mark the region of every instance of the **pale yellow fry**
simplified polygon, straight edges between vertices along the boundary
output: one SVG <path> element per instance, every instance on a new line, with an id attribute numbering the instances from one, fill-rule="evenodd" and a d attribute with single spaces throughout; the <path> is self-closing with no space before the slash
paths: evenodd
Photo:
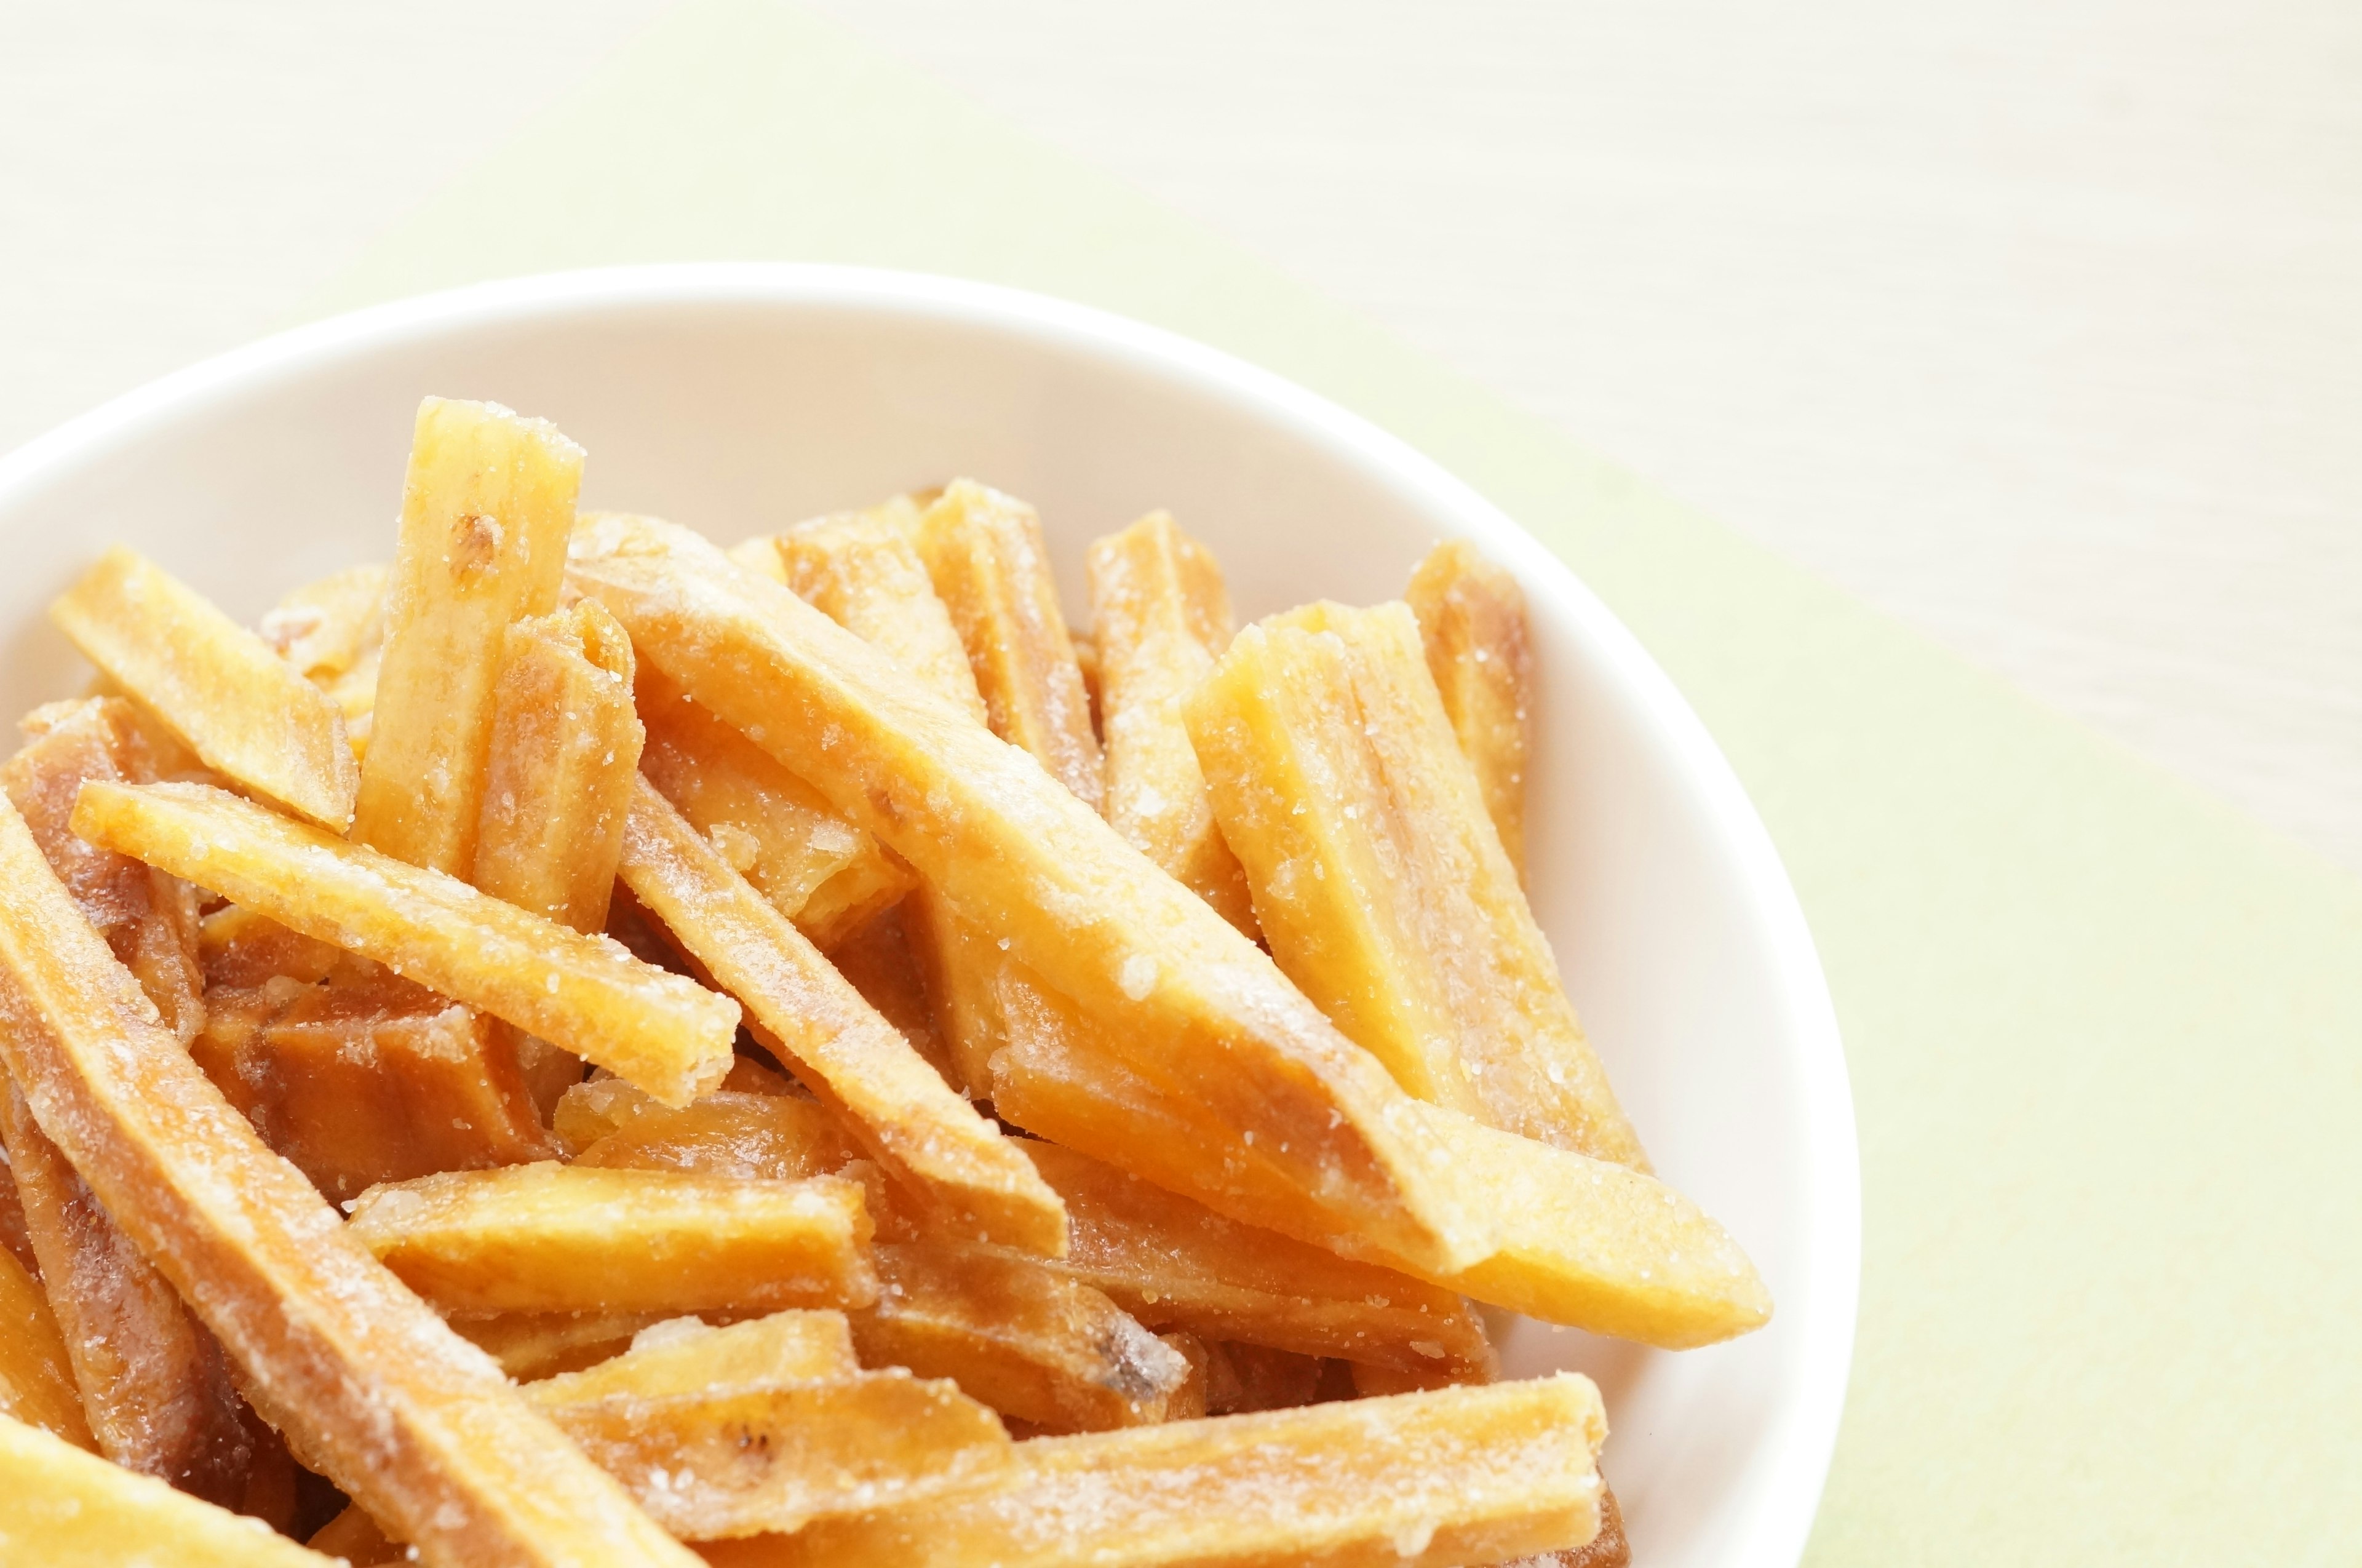
<path id="1" fill-rule="evenodd" d="M 0 1251 L 0 1414 L 44 1430 L 86 1451 L 96 1446 L 80 1399 L 68 1352 L 41 1285 L 11 1253 Z"/>
<path id="2" fill-rule="evenodd" d="M 384 628 L 384 607 L 390 568 L 383 564 L 367 564 L 336 573 L 290 591 L 258 624 L 259 635 L 298 674 L 324 686 L 352 671 L 370 651 L 381 646 Z"/>
<path id="3" fill-rule="evenodd" d="M 762 535 L 747 539 L 732 547 L 728 553 L 733 561 L 749 570 L 783 584 L 787 582 L 786 569 L 780 557 L 777 536 Z"/>
<path id="4" fill-rule="evenodd" d="M 1365 611 L 1319 603 L 1247 628 L 1186 702 L 1186 716 L 1225 836 L 1245 866 L 1274 959 L 1346 1034 L 1374 1053 L 1410 1093 L 1529 1137 L 1646 1169 L 1646 1157 L 1565 995 L 1552 953 L 1534 919 L 1435 693 L 1410 611 L 1399 603 Z"/>
<path id="5" fill-rule="evenodd" d="M 477 1568 L 546 1568 L 695 1563 L 513 1390 L 483 1353 L 466 1344 L 348 1237 L 337 1216 L 293 1168 L 272 1154 L 169 1035 L 142 1017 L 137 987 L 74 908 L 12 808 L 0 807 L 0 1053 L 47 1133 L 57 1141 L 114 1220 L 198 1313 L 239 1366 L 246 1395 L 315 1468 L 440 1561 Z"/>
<path id="6" fill-rule="evenodd" d="M 278 1535 L 266 1524 L 177 1491 L 160 1481 L 127 1471 L 32 1427 L 0 1414 L 0 1498 L 6 1498 L 6 1515 L 0 1515 L 0 1562 L 40 1568 L 332 1568 L 335 1561 Z"/>
<path id="7" fill-rule="evenodd" d="M 464 877 L 474 859 L 506 631 L 512 622 L 555 609 L 583 460 L 582 451 L 546 422 L 521 418 L 500 405 L 428 398 L 419 407 L 406 480 L 370 737 L 353 820 L 353 837 L 402 861 Z"/>
<path id="8" fill-rule="evenodd" d="M 348 1228 L 352 1236 L 421 1295 L 452 1312 L 759 1312 L 791 1307 L 858 1307 L 876 1299 L 877 1280 L 865 1253 L 872 1231 L 859 1184 L 833 1176 L 791 1183 L 733 1179 L 670 1171 L 593 1168 L 542 1163 L 486 1171 L 452 1172 L 373 1188 L 355 1202 Z"/>
<path id="9" fill-rule="evenodd" d="M 1104 762 L 1090 723 L 1088 699 L 1058 602 L 1040 520 L 1027 504 L 968 480 L 958 480 L 927 508 L 918 525 L 916 543 L 936 592 L 949 611 L 985 701 L 993 733 L 1033 754 L 1054 778 L 1096 811 L 1105 800 Z"/>
<path id="10" fill-rule="evenodd" d="M 1231 636 L 1230 606 L 1219 567 L 1206 547 L 1181 531 L 1168 513 L 1158 512 L 1090 546 L 1088 562 L 1107 765 L 1107 816 L 1118 832 L 1252 938 L 1257 932 L 1245 873 L 1221 836 L 1181 712 L 1182 700 L 1207 676 Z"/>
<path id="11" fill-rule="evenodd" d="M 722 1328 L 710 1327 L 696 1318 L 671 1319 L 639 1331 L 628 1351 L 590 1368 L 553 1376 L 527 1386 L 526 1396 L 545 1409 L 581 1404 L 617 1395 L 651 1397 L 782 1382 L 814 1381 L 855 1376 L 860 1371 L 846 1318 L 841 1311 L 793 1309 Z"/>
<path id="12" fill-rule="evenodd" d="M 912 1568 L 1411 1568 L 1488 1562 L 1586 1541 L 1598 1530 L 1600 1485 L 1595 1460 L 1606 1429 L 1597 1391 L 1586 1377 L 1563 1374 L 1542 1379 L 1205 1419 L 1020 1443 L 1012 1474 L 990 1490 L 816 1524 L 792 1537 L 768 1536 L 708 1549 L 715 1568 L 834 1568 L 890 1562 Z"/>
<path id="13" fill-rule="evenodd" d="M 1253 944 L 1130 845 L 1031 759 L 979 729 L 966 714 L 789 592 L 738 569 L 694 534 L 647 519 L 597 518 L 577 536 L 573 579 L 618 614 L 642 654 L 758 745 L 796 767 L 842 812 L 900 853 L 975 926 L 1010 943 L 1010 955 L 1109 1026 L 1093 1038 L 1263 1145 L 1330 1231 L 1369 1236 L 1439 1267 L 1466 1266 L 1492 1250 L 1481 1201 L 1462 1185 L 1420 1112 L 1375 1059 L 1337 1032 Z"/>
<path id="14" fill-rule="evenodd" d="M 522 1383 L 589 1368 L 627 1351 L 639 1331 L 671 1318 L 666 1313 L 500 1313 L 491 1316 L 454 1318 L 450 1323 L 456 1332 L 491 1355 L 509 1376 Z"/>
<path id="15" fill-rule="evenodd" d="M 759 1037 L 799 1073 L 941 1223 L 1054 1257 L 1065 1250 L 1065 1209 L 1021 1152 L 952 1088 L 777 910 L 760 897 L 644 779 L 633 798 L 621 875 L 637 899 L 723 987 L 742 1001 Z"/>
<path id="16" fill-rule="evenodd" d="M 488 896 L 448 876 L 410 866 L 199 785 L 134 787 L 86 785 L 72 823 L 81 836 L 164 868 L 304 934 L 354 952 L 624 1077 L 668 1103 L 683 1104 L 719 1083 L 732 1060 L 739 1008 L 728 999 L 635 959 L 612 942 L 573 932 Z"/>
<path id="17" fill-rule="evenodd" d="M 276 656 L 271 647 L 151 562 L 117 546 L 50 607 L 51 617 L 83 653 L 216 772 L 314 822 L 341 833 L 353 819 L 358 774 L 339 712 L 323 693 Z"/>
<path id="18" fill-rule="evenodd" d="M 1510 861 L 1522 879 L 1525 873 L 1524 821 L 1527 774 L 1533 743 L 1534 658 L 1523 593 L 1508 572 L 1486 560 L 1466 541 L 1448 541 L 1438 546 L 1415 569 L 1405 596 L 1418 618 L 1428 664 L 1459 745 L 1476 773 L 1483 797 Z"/>

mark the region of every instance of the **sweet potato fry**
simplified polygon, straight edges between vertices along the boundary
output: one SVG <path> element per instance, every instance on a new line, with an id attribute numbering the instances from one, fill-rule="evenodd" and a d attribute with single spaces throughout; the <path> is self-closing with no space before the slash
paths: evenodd
<path id="1" fill-rule="evenodd" d="M 267 1526 L 95 1457 L 47 1432 L 0 1415 L 0 1496 L 9 1499 L 6 1518 L 0 1526 L 0 1547 L 9 1562 L 51 1568 L 106 1568 L 169 1561 L 178 1568 L 333 1568 L 334 1561 L 277 1535 Z"/>
<path id="2" fill-rule="evenodd" d="M 987 1491 L 816 1523 L 794 1536 L 768 1536 L 707 1548 L 715 1568 L 844 1568 L 889 1562 L 925 1568 L 977 1568 L 1021 1562 L 1032 1568 L 1281 1568 L 1307 1562 L 1362 1568 L 1490 1562 L 1588 1540 L 1597 1530 L 1599 1488 L 1594 1457 L 1606 1428 L 1595 1388 L 1580 1375 L 1551 1377 L 1020 1443 L 1010 1476 Z"/>
<path id="3" fill-rule="evenodd" d="M 784 563 L 781 558 L 777 535 L 758 535 L 732 547 L 727 553 L 732 560 L 745 569 L 784 585 L 788 580 Z"/>
<path id="4" fill-rule="evenodd" d="M 42 1429 L 83 1449 L 95 1452 L 95 1442 L 83 1408 L 68 1352 L 40 1283 L 11 1254 L 0 1255 L 0 1416 Z"/>
<path id="5" fill-rule="evenodd" d="M 731 1064 L 738 1011 L 734 1002 L 635 960 L 610 941 L 577 933 L 485 895 L 450 877 L 403 863 L 277 815 L 217 790 L 171 784 L 133 788 L 93 782 L 83 789 L 72 824 L 83 839 L 159 866 L 304 933 L 354 952 L 621 1075 L 670 1103 L 685 1103 L 717 1082 Z"/>
<path id="6" fill-rule="evenodd" d="M 1363 612 L 1320 603 L 1248 628 L 1185 704 L 1188 725 L 1224 834 L 1246 867 L 1259 918 L 1276 962 L 1347 1035 L 1374 1053 L 1410 1093 L 1521 1134 L 1646 1170 L 1647 1161 L 1562 989 L 1554 958 L 1532 915 L 1437 699 L 1410 613 L 1400 603 Z"/>
<path id="7" fill-rule="evenodd" d="M 0 1251 L 5 1251 L 29 1273 L 38 1273 L 39 1264 L 31 1247 L 25 1214 L 12 1171 L 6 1164 L 5 1146 L 0 1146 Z"/>
<path id="8" fill-rule="evenodd" d="M 295 672 L 325 689 L 353 671 L 383 642 L 388 567 L 381 563 L 350 568 L 292 591 L 261 617 L 258 634 Z"/>
<path id="9" fill-rule="evenodd" d="M 591 1368 L 550 1377 L 529 1386 L 527 1397 L 546 1409 L 583 1404 L 620 1394 L 642 1398 L 858 1376 L 861 1369 L 844 1313 L 823 1310 L 788 1310 L 717 1329 L 692 1318 L 668 1320 L 642 1331 L 626 1352 Z"/>
<path id="10" fill-rule="evenodd" d="M 555 610 L 584 454 L 552 426 L 491 404 L 427 398 L 418 411 L 407 475 L 369 742 L 353 818 L 353 838 L 401 861 L 464 878 L 474 863 L 494 714 L 495 692 L 510 624 Z"/>
<path id="11" fill-rule="evenodd" d="M 918 680 L 962 706 L 979 723 L 989 723 L 988 709 L 950 613 L 935 591 L 914 542 L 922 512 L 902 497 L 867 512 L 838 514 L 804 524 L 776 540 L 786 586 L 855 635 L 884 650 Z"/>
<path id="12" fill-rule="evenodd" d="M 1532 746 L 1534 664 L 1523 592 L 1507 571 L 1486 560 L 1466 541 L 1448 541 L 1436 547 L 1416 568 L 1405 595 L 1418 622 L 1426 659 L 1454 735 L 1476 775 L 1483 799 L 1512 866 L 1523 878 L 1526 776 Z"/>
<path id="13" fill-rule="evenodd" d="M 0 808 L 0 1053 L 43 1128 L 85 1177 L 107 1212 L 205 1321 L 240 1367 L 248 1396 L 318 1471 L 442 1562 L 509 1565 L 693 1564 L 693 1561 L 515 1394 L 487 1358 L 457 1338 L 351 1240 L 316 1191 L 265 1146 L 167 1032 L 144 1019 L 136 984 L 74 907 L 13 808 Z"/>
<path id="14" fill-rule="evenodd" d="M 25 1207 L 43 1289 L 65 1343 L 81 1405 L 100 1452 L 114 1462 L 213 1502 L 233 1507 L 243 1495 L 253 1450 L 222 1348 L 100 1204 L 90 1188 L 36 1122 L 25 1097 L 12 1087 L 0 1087 L 0 1130 Z"/>
<path id="15" fill-rule="evenodd" d="M 643 1104 L 611 1131 L 585 1143 L 572 1163 L 591 1167 L 681 1170 L 745 1179 L 796 1180 L 836 1173 L 860 1154 L 839 1118 L 814 1099 L 781 1096 L 720 1091 L 679 1110 L 663 1107 L 617 1078 L 570 1090 L 559 1111 L 602 1090 L 618 1089 L 639 1099 Z M 587 1132 L 592 1120 L 579 1104 L 562 1126 Z"/>
<path id="16" fill-rule="evenodd" d="M 1537 1554 L 1500 1566 L 1504 1568 L 1629 1568 L 1631 1553 L 1616 1496 L 1603 1476 L 1600 1501 L 1600 1527 L 1597 1534 L 1585 1545 Z"/>
<path id="17" fill-rule="evenodd" d="M 1187 1375 L 1187 1363 L 1101 1293 L 1036 1261 L 936 1240 L 874 1247 L 881 1290 L 877 1303 L 851 1316 L 853 1338 L 866 1364 L 904 1366 L 922 1376 L 946 1377 L 991 1408 L 1047 1432 L 1101 1430 L 1163 1420 Z"/>
<path id="18" fill-rule="evenodd" d="M 381 971 L 372 978 L 307 987 L 284 979 L 242 993 L 215 993 L 207 1029 L 191 1047 L 197 1064 L 276 1151 L 304 1172 L 333 1201 L 342 1202 L 381 1182 L 401 1181 L 443 1170 L 481 1168 L 549 1158 L 556 1153 L 512 1053 L 495 1046 L 493 1021 Z"/>
<path id="19" fill-rule="evenodd" d="M 315 823 L 341 833 L 352 820 L 358 771 L 337 706 L 278 657 L 270 646 L 232 621 L 198 594 L 131 550 L 117 546 L 50 608 L 52 618 L 85 655 L 215 771 Z"/>
<path id="20" fill-rule="evenodd" d="M 911 1047 L 950 1084 L 960 1077 L 933 1016 L 925 988 L 924 976 L 909 934 L 905 909 L 886 911 L 829 951 L 831 962 L 873 1008 L 902 1034 Z"/>
<path id="21" fill-rule="evenodd" d="M 650 733 L 642 769 L 651 782 L 780 913 L 825 951 L 903 897 L 916 878 L 868 834 L 847 823 L 812 789 L 759 748 L 695 704 L 658 674 L 643 677 L 638 699 Z"/>
<path id="22" fill-rule="evenodd" d="M 310 1550 L 326 1557 L 343 1560 L 349 1568 L 368 1568 L 408 1562 L 406 1549 L 390 1540 L 375 1519 L 358 1506 L 348 1506 L 306 1541 Z"/>
<path id="23" fill-rule="evenodd" d="M 1209 1345 L 1198 1337 L 1184 1331 L 1159 1334 L 1160 1341 L 1185 1359 L 1188 1368 L 1183 1382 L 1167 1401 L 1168 1420 L 1202 1419 L 1209 1412 L 1209 1375 L 1212 1357 Z"/>
<path id="24" fill-rule="evenodd" d="M 70 820 L 81 786 L 89 779 L 149 781 L 160 771 L 160 761 L 144 743 L 131 708 L 118 698 L 45 705 L 24 721 L 29 741 L 0 771 L 0 785 L 28 823 L 42 851 L 80 909 L 132 973 L 167 1026 L 186 1043 L 204 1025 L 201 946 L 194 890 L 176 878 L 83 841 L 71 831 Z"/>
<path id="25" fill-rule="evenodd" d="M 1436 1267 L 1463 1267 L 1491 1252 L 1487 1225 L 1419 1112 L 1376 1060 L 1338 1033 L 1245 937 L 1122 840 L 1033 764 L 977 728 L 967 715 L 792 594 L 738 569 L 693 534 L 644 518 L 596 518 L 577 533 L 572 579 L 624 621 L 639 653 L 777 757 L 793 761 L 835 806 L 908 860 L 970 923 L 1010 943 L 1010 956 L 1110 1026 L 1092 1042 L 1205 1109 L 1213 1119 L 1263 1140 L 1264 1156 L 1290 1176 L 1297 1234 L 1366 1234 Z"/>
<path id="26" fill-rule="evenodd" d="M 1209 1342 L 1207 1402 L 1209 1414 L 1221 1415 L 1293 1408 L 1320 1402 L 1329 1361 L 1285 1350 L 1242 1342 Z"/>
<path id="27" fill-rule="evenodd" d="M 805 1083 L 844 1116 L 848 1128 L 939 1221 L 1048 1256 L 1065 1247 L 1064 1210 L 1019 1151 L 955 1092 L 822 955 L 644 780 L 633 799 L 621 873 L 634 894 L 718 982 L 743 1002 L 756 1038 L 791 1065 Z"/>
<path id="28" fill-rule="evenodd" d="M 1209 671 L 1231 637 L 1231 612 L 1219 567 L 1210 553 L 1160 511 L 1092 544 L 1088 557 L 1102 720 L 1106 737 L 1107 816 L 1116 831 L 1252 938 L 1257 931 L 1245 874 L 1220 834 L 1181 712 L 1182 700 Z"/>
<path id="29" fill-rule="evenodd" d="M 876 1299 L 877 1280 L 864 1253 L 872 1231 L 858 1184 L 832 1177 L 796 1183 L 718 1178 L 680 1172 L 590 1168 L 544 1163 L 490 1171 L 449 1173 L 374 1188 L 355 1202 L 348 1229 L 354 1238 L 422 1296 L 456 1312 L 757 1312 L 789 1307 L 859 1307 Z"/>
<path id="30" fill-rule="evenodd" d="M 1039 519 L 1024 502 L 962 479 L 948 486 L 922 516 L 914 540 L 936 592 L 949 611 L 985 701 L 993 732 L 1040 758 L 1052 776 L 1095 812 L 1105 803 L 1104 763 L 1090 724 L 1088 701 L 1056 596 Z"/>
<path id="31" fill-rule="evenodd" d="M 326 979 L 345 957 L 338 948 L 301 934 L 234 904 L 225 903 L 198 922 L 198 948 L 206 993 L 249 990 L 274 979 L 290 979 L 308 984 Z"/>
<path id="32" fill-rule="evenodd" d="M 1334 1248 L 1481 1301 L 1547 1320 L 1675 1350 L 1715 1342 L 1760 1327 L 1772 1315 L 1772 1299 L 1748 1258 L 1722 1228 L 1684 1198 L 1645 1174 L 1499 1132 L 1440 1108 L 1425 1112 L 1470 1179 L 1495 1196 L 1498 1250 L 1465 1271 L 1439 1272 L 1350 1235 L 1329 1238 Z M 1200 1165 L 1213 1165 L 1232 1184 L 1224 1212 L 1287 1216 L 1288 1176 L 1263 1162 L 1259 1146 L 1107 1058 L 1066 1053 L 1056 1041 L 1035 1037 L 1003 1053 L 997 1068 L 1000 1112 L 1021 1127 L 1104 1160 L 1120 1160 L 1134 1176 L 1171 1190 L 1188 1187 Z"/>
<path id="33" fill-rule="evenodd" d="M 454 1317 L 449 1324 L 456 1332 L 489 1354 L 510 1377 L 523 1383 L 590 1368 L 628 1350 L 638 1332 L 668 1318 L 662 1313 L 505 1313 L 484 1317 Z"/>

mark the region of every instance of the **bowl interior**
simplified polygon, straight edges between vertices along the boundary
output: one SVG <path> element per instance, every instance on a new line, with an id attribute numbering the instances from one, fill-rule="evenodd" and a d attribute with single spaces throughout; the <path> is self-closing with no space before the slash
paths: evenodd
<path id="1" fill-rule="evenodd" d="M 1640 1560 L 1659 1565 L 1794 1562 L 1819 1492 L 1849 1352 L 1858 1226 L 1849 1110 L 1821 978 L 1769 843 L 1694 720 L 1613 618 L 1554 561 L 1472 493 L 1367 425 L 1210 351 L 1073 308 L 965 285 L 822 269 L 645 269 L 462 292 L 306 329 L 162 382 L 0 464 L 0 704 L 10 713 L 77 689 L 83 668 L 40 610 L 108 541 L 128 541 L 249 621 L 289 587 L 336 568 L 389 555 L 413 411 L 424 392 L 491 399 L 552 419 L 589 449 L 584 504 L 658 513 L 723 542 L 966 473 L 1029 498 L 1042 510 L 1073 619 L 1087 624 L 1080 566 L 1087 541 L 1161 505 L 1220 554 L 1242 622 L 1317 596 L 1364 603 L 1398 596 L 1413 562 L 1440 536 L 1468 535 L 1520 576 L 1534 609 L 1542 685 L 1529 845 L 1533 898 L 1590 1032 L 1661 1173 L 1727 1223 L 1763 1269 L 1781 1307 L 1772 1327 L 1735 1344 L 1669 1355 L 1516 1320 L 1504 1342 L 1512 1373 L 1573 1365 L 1599 1379 L 1615 1431 L 1606 1460 Z"/>

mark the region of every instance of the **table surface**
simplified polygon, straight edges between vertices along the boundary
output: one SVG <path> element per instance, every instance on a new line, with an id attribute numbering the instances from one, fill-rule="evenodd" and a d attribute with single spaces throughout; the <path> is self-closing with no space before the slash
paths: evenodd
<path id="1" fill-rule="evenodd" d="M 2310 0 L 2036 3 L 1899 8 L 1840 0 L 1801 13 L 1704 1 L 1641 8 L 1524 0 L 1357 6 L 1345 1 L 819 0 L 817 7 L 1052 143 L 1098 161 L 1826 577 L 2349 867 L 2362 869 L 2362 9 Z M 380 231 L 663 11 L 653 0 L 424 0 L 398 8 L 88 0 L 75 7 L 0 7 L 0 450 L 153 375 L 270 329 Z"/>

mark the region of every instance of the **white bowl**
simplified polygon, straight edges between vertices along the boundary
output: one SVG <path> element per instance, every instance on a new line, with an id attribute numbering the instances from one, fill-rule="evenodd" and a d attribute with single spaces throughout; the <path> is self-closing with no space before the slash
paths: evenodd
<path id="1" fill-rule="evenodd" d="M 1732 1344 L 1672 1354 L 1517 1320 L 1503 1347 L 1513 1374 L 1573 1365 L 1601 1382 L 1614 1430 L 1606 1462 L 1641 1563 L 1786 1568 L 1801 1555 L 1834 1441 L 1851 1350 L 1860 1240 L 1858 1166 L 1848 1080 L 1826 985 L 1792 889 L 1757 815 L 1692 711 L 1624 627 L 1565 568 L 1476 493 L 1396 439 L 1308 392 L 1210 349 L 1101 313 L 991 287 L 878 271 L 785 265 L 691 265 L 577 273 L 481 286 L 365 311 L 268 339 L 132 392 L 0 460 L 0 706 L 9 714 L 77 689 L 83 669 L 41 609 L 109 541 L 128 541 L 249 621 L 295 582 L 390 552 L 412 415 L 422 393 L 491 399 L 553 420 L 589 449 L 585 503 L 659 513 L 724 542 L 959 474 L 975 475 L 1040 506 L 1076 620 L 1085 542 L 1162 505 L 1219 552 L 1242 621 L 1318 596 L 1368 603 L 1399 595 L 1412 563 L 1440 536 L 1467 536 L 1522 581 L 1536 621 L 1542 697 L 1529 845 L 1534 900 L 1587 1025 L 1661 1175 L 1726 1222 L 1760 1266 L 1779 1303 L 1770 1328 Z"/>

